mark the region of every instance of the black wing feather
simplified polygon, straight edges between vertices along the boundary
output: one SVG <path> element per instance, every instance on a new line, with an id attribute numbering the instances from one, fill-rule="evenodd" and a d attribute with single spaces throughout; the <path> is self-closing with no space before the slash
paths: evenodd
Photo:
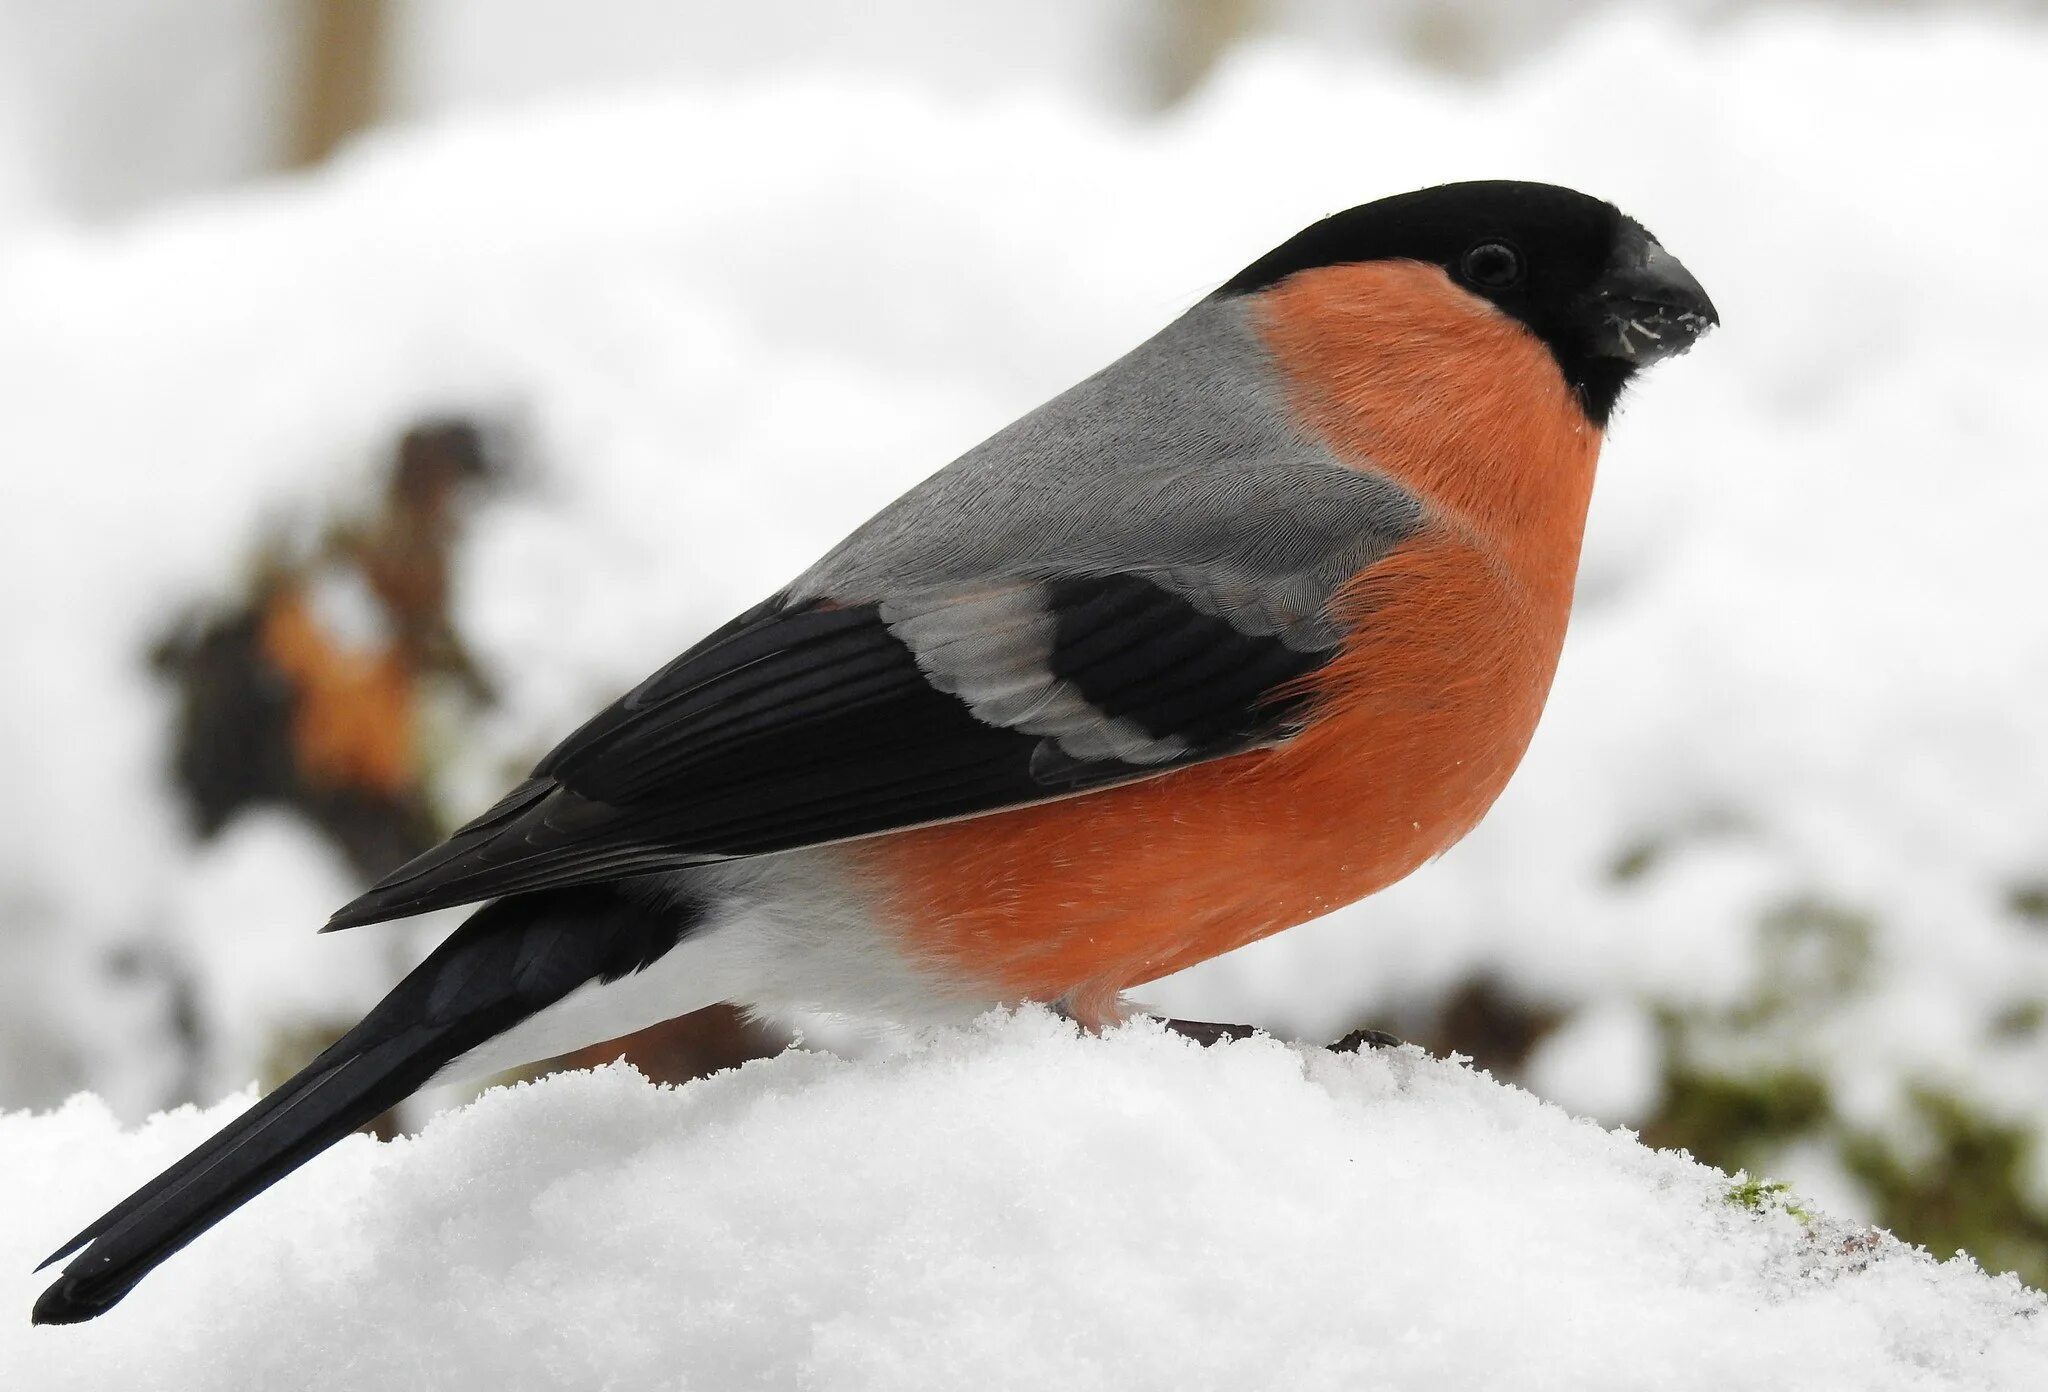
<path id="1" fill-rule="evenodd" d="M 1153 775 L 1280 739 L 1299 715 L 1298 680 L 1328 659 L 1329 651 L 1298 651 L 1274 637 L 1246 634 L 1142 576 L 1119 575 L 1060 582 L 1045 589 L 1055 621 L 1050 667 L 1104 717 L 1128 719 L 1155 739 L 1176 739 L 1185 751 L 1159 762 L 1069 758 L 1051 739 L 980 720 L 963 700 L 935 687 L 874 605 L 790 607 L 774 599 L 752 610 L 669 664 L 570 736 L 499 804 L 341 910 L 328 927 L 341 928 L 463 903 L 832 841 L 1002 809 Z"/>

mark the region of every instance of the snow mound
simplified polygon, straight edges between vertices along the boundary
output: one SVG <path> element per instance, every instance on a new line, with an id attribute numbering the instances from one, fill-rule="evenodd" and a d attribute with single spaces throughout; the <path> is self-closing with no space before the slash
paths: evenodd
<path id="1" fill-rule="evenodd" d="M 2048 1385 L 2045 1301 L 2015 1282 L 1743 1196 L 1728 1177 L 1411 1049 L 1346 1058 L 1259 1040 L 1203 1051 L 1146 1023 L 1097 1040 L 1031 1011 L 932 1038 L 893 1058 L 856 1064 L 798 1051 L 676 1090 L 654 1086 L 622 1066 L 492 1092 L 396 1144 L 351 1139 L 197 1243 L 104 1320 L 80 1328 L 30 1329 L 31 1262 L 248 1101 L 174 1112 L 127 1133 L 95 1099 L 0 1119 L 0 1174 L 11 1197 L 0 1252 L 13 1317 L 0 1318 L 0 1385 L 39 1388 L 472 1388 L 1320 1388 L 2022 1388 Z"/>

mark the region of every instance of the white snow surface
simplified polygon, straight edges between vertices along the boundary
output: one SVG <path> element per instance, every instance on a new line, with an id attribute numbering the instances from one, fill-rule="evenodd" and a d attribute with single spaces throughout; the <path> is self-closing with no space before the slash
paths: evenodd
<path id="1" fill-rule="evenodd" d="M 1040 1011 L 936 1035 L 894 1058 L 853 1063 L 797 1051 L 675 1090 L 653 1086 L 623 1065 L 491 1092 L 396 1144 L 351 1138 L 202 1239 L 97 1323 L 48 1330 L 0 1317 L 0 1385 L 52 1392 L 241 1389 L 805 1388 L 908 1389 L 1376 1389 L 1661 1389 L 2027 1389 L 2048 1385 L 2048 1301 L 2016 1283 L 1827 1222 L 1729 1202 L 1729 1178 L 1411 1048 L 1346 1058 L 1260 1039 L 1205 1051 L 1145 1023 L 1097 1040 Z M 0 1310 L 21 1312 L 35 1289 L 27 1263 L 248 1102 L 247 1096 L 206 1111 L 185 1108 L 125 1132 L 102 1105 L 80 1098 L 53 1114 L 0 1118 L 0 1182 L 10 1196 L 0 1247 Z"/>

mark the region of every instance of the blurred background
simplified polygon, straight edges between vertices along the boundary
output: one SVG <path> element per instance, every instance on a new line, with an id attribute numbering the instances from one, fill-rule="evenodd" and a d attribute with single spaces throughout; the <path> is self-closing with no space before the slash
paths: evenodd
<path id="1" fill-rule="evenodd" d="M 1787 1181 L 1817 1205 L 2048 1283 L 2048 444 L 2041 229 L 2048 224 L 2048 3 L 1652 0 L 1042 0 L 1034 5 L 599 0 L 0 0 L 0 871 L 0 1107 L 49 1107 L 88 1089 L 127 1118 L 285 1075 L 361 1013 L 454 919 L 311 936 L 353 889 L 481 808 L 584 715 L 805 563 L 907 484 L 1146 335 L 1263 250 L 1322 213 L 1408 187 L 1485 175 L 1557 180 L 1612 198 L 1651 227 L 1711 288 L 1727 327 L 1646 382 L 1611 431 L 1563 673 L 1527 766 L 1490 820 L 1451 855 L 1370 902 L 1157 985 L 1152 1004 L 1314 1041 L 1375 1024 L 1717 1164 Z M 605 1050 L 674 1080 L 805 1039 L 851 1050 L 889 1042 L 836 1021 L 746 1023 L 717 1010 Z"/>

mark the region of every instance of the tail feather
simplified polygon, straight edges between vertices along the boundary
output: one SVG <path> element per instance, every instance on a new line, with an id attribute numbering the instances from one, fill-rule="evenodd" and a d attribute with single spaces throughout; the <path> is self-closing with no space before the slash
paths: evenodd
<path id="1" fill-rule="evenodd" d="M 438 1037 L 399 1036 L 297 1077 L 70 1242 L 51 1261 L 91 1244 L 38 1299 L 32 1316 L 38 1324 L 71 1323 L 93 1318 L 119 1301 L 148 1272 L 235 1209 L 418 1088 L 462 1048 L 448 1049 L 445 1031 Z"/>
<path id="2" fill-rule="evenodd" d="M 40 1272 L 117 1226 L 146 1205 L 159 1202 L 213 1170 L 225 1156 L 254 1142 L 269 1126 L 320 1091 L 352 1058 L 337 1056 L 339 1048 L 330 1048 L 287 1082 L 75 1236 L 36 1267 Z"/>
<path id="3" fill-rule="evenodd" d="M 658 914 L 605 888 L 579 888 L 500 900 L 477 913 L 394 989 L 363 1021 L 287 1082 L 71 1239 L 37 1269 L 78 1254 L 35 1304 L 36 1324 L 73 1323 L 93 1318 L 115 1305 L 152 1269 L 272 1184 L 423 1086 L 453 1061 L 592 979 L 610 979 L 638 969 L 672 947 L 688 924 L 688 913 Z"/>

